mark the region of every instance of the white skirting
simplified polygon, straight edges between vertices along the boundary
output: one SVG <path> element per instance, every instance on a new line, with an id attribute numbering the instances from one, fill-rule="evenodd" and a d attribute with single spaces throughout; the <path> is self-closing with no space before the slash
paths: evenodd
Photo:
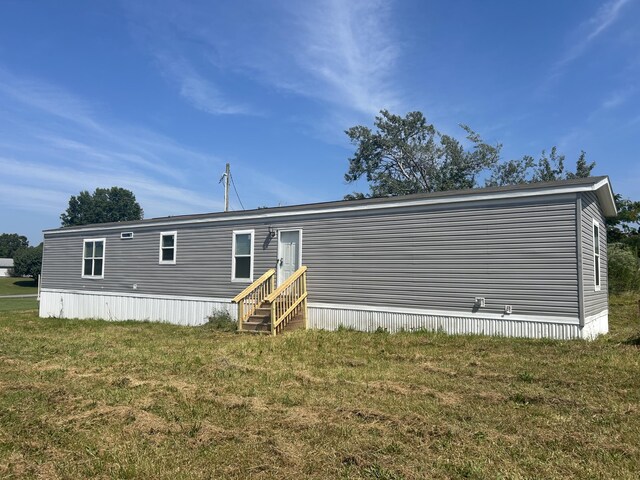
<path id="1" fill-rule="evenodd" d="M 474 334 L 532 338 L 573 339 L 592 339 L 608 330 L 608 311 L 589 318 L 582 329 L 577 318 L 504 315 L 478 312 L 470 313 L 391 308 L 368 306 L 308 303 L 309 328 L 333 330 L 343 327 L 370 332 L 382 328 L 390 332 L 423 330 L 440 331 L 450 334 Z M 40 317 L 49 317 L 115 320 L 119 321 L 130 320 L 165 322 L 181 325 L 200 325 L 206 323 L 210 316 L 222 312 L 229 313 L 232 319 L 237 319 L 237 307 L 228 299 L 84 291 L 41 289 Z"/>
<path id="2" fill-rule="evenodd" d="M 208 321 L 208 317 L 217 313 L 224 312 L 229 313 L 234 320 L 238 311 L 230 300 L 207 298 L 112 293 L 108 292 L 66 291 L 47 289 L 41 289 L 39 316 L 46 317 L 111 320 L 116 321 L 132 320 L 162 322 L 188 326 L 202 325 Z"/>
<path id="3" fill-rule="evenodd" d="M 309 303 L 309 327 L 333 330 L 343 327 L 372 332 L 382 328 L 390 332 L 426 330 L 431 331 L 439 331 L 449 334 L 474 334 L 498 336 L 537 338 L 547 338 L 564 340 L 584 338 L 581 331 L 578 318 L 545 317 L 491 314 L 416 310 L 412 309 L 393 309 L 359 306 L 315 304 Z"/>
<path id="4" fill-rule="evenodd" d="M 599 335 L 608 333 L 608 309 L 600 313 L 586 318 L 585 323 L 581 331 L 581 338 L 588 340 L 594 339 Z"/>

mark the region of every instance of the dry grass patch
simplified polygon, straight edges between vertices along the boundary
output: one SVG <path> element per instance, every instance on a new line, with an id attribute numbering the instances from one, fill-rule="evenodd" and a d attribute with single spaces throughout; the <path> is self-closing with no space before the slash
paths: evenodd
<path id="1" fill-rule="evenodd" d="M 34 312 L 0 313 L 0 478 L 365 478 L 392 479 L 435 478 L 635 478 L 640 459 L 640 329 L 633 297 L 612 297 L 611 335 L 593 342 L 561 342 L 419 333 L 297 332 L 275 338 L 238 335 L 206 327 L 190 328 L 153 324 L 38 319 Z"/>

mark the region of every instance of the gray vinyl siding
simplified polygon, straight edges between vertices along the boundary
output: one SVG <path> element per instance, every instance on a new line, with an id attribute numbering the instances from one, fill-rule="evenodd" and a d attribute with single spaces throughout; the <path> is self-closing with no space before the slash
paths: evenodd
<path id="1" fill-rule="evenodd" d="M 472 202 L 441 206 L 426 206 L 281 217 L 274 221 L 256 220 L 156 227 L 123 227 L 122 231 L 134 231 L 134 239 L 120 240 L 120 230 L 46 235 L 43 272 L 43 288 L 232 298 L 248 284 L 231 282 L 232 230 L 255 229 L 254 248 L 254 279 L 277 264 L 277 238 L 268 239 L 268 226 L 276 229 L 299 228 L 303 230 L 302 263 L 308 266 L 309 302 L 413 308 L 465 312 L 473 311 L 474 297 L 486 297 L 485 312 L 502 313 L 505 305 L 512 305 L 514 314 L 578 318 L 577 236 L 576 231 L 576 194 L 538 197 L 526 200 Z M 106 238 L 105 279 L 99 280 L 81 279 L 83 238 Z M 178 230 L 176 265 L 158 265 L 159 233 Z"/>
<path id="2" fill-rule="evenodd" d="M 582 252 L 583 266 L 582 270 L 583 280 L 585 317 L 589 317 L 607 310 L 608 306 L 607 244 L 605 219 L 598 204 L 597 197 L 592 193 L 581 193 L 582 203 Z M 593 219 L 600 224 L 600 261 L 601 269 L 600 273 L 601 285 L 600 291 L 595 291 L 593 241 Z"/>

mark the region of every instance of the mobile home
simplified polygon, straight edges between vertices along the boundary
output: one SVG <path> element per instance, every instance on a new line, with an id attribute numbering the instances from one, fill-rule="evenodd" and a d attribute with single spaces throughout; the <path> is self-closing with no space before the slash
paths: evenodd
<path id="1" fill-rule="evenodd" d="M 45 231 L 40 310 L 41 317 L 88 318 L 159 321 L 187 325 L 203 324 L 215 312 L 226 311 L 247 329 L 257 328 L 255 317 L 275 333 L 297 318 L 308 328 L 335 329 L 341 325 L 371 332 L 381 327 L 390 331 L 428 329 L 448 332 L 565 339 L 590 338 L 608 331 L 606 217 L 617 215 L 609 178 L 605 176 L 554 182 L 282 207 L 148 219 L 137 221 L 59 228 Z"/>

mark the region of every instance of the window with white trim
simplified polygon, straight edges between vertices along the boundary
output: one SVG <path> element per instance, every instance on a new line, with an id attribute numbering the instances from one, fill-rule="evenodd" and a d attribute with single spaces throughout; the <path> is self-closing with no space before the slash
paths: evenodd
<path id="1" fill-rule="evenodd" d="M 106 241 L 103 237 L 102 239 L 85 239 L 83 242 L 83 263 L 82 278 L 104 278 L 105 245 Z"/>
<path id="2" fill-rule="evenodd" d="M 245 282 L 253 282 L 253 256 L 254 230 L 233 231 L 232 258 L 232 281 Z"/>
<path id="3" fill-rule="evenodd" d="M 600 249 L 600 225 L 594 219 L 593 224 L 593 241 L 594 275 L 594 285 L 596 291 L 600 290 L 601 286 L 601 282 Z"/>
<path id="4" fill-rule="evenodd" d="M 177 244 L 177 231 L 171 232 L 162 232 L 160 235 L 159 260 L 159 264 L 176 264 Z"/>

